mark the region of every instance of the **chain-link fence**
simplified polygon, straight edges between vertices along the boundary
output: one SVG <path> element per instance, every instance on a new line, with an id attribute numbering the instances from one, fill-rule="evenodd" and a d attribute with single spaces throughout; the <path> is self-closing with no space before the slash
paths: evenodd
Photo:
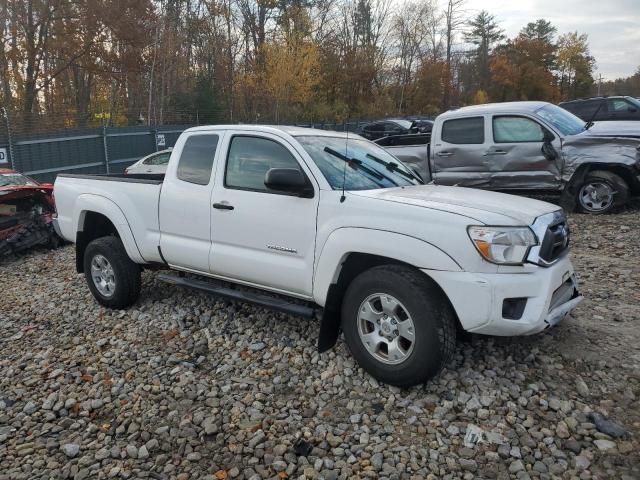
<path id="1" fill-rule="evenodd" d="M 200 124 L 198 115 L 181 115 L 179 119 L 192 120 L 186 124 L 142 125 L 124 126 L 118 127 L 108 126 L 106 120 L 102 126 L 87 128 L 65 128 L 67 119 L 51 115 L 43 116 L 31 115 L 27 117 L 2 109 L 2 118 L 0 124 L 0 168 L 12 168 L 43 182 L 53 182 L 58 173 L 122 173 L 125 168 L 148 154 L 173 146 L 180 135 L 186 128 Z M 370 120 L 350 120 L 342 122 L 318 122 L 296 123 L 297 126 L 329 130 L 359 132 Z"/>

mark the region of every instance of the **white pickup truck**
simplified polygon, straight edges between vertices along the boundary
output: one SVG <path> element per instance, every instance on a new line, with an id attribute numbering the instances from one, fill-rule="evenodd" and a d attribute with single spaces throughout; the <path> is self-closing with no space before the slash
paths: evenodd
<path id="1" fill-rule="evenodd" d="M 109 308 L 124 308 L 136 302 L 141 290 L 142 268 L 176 270 L 158 274 L 167 282 L 303 316 L 320 317 L 318 347 L 321 352 L 333 347 L 341 330 L 354 357 L 373 376 L 392 385 L 407 386 L 427 381 L 444 366 L 454 350 L 458 330 L 504 336 L 535 334 L 557 323 L 581 301 L 568 253 L 569 235 L 564 212 L 552 204 L 499 193 L 455 187 L 424 185 L 410 170 L 382 148 L 358 136 L 302 128 L 255 126 L 193 127 L 182 134 L 173 149 L 164 178 L 141 175 L 58 175 L 54 190 L 57 210 L 56 229 L 67 240 L 76 243 L 77 272 L 84 272 L 89 288 L 99 303 Z"/>

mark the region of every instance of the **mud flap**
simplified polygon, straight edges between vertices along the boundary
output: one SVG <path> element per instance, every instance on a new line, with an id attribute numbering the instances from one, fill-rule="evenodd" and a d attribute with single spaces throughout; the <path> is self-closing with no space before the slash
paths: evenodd
<path id="1" fill-rule="evenodd" d="M 338 284 L 331 284 L 328 292 L 327 299 L 333 301 L 328 301 L 323 310 L 318 339 L 318 352 L 322 353 L 332 348 L 336 343 L 340 333 L 340 324 L 341 320 L 340 307 L 341 301 L 336 301 L 337 299 L 341 300 L 342 296 L 338 291 Z"/>

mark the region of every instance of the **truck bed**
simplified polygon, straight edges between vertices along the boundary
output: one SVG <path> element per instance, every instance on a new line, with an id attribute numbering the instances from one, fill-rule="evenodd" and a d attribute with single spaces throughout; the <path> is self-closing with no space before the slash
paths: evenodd
<path id="1" fill-rule="evenodd" d="M 164 175 L 138 174 L 127 175 L 121 174 L 100 175 L 72 174 L 59 174 L 55 182 L 54 192 L 58 214 L 58 224 L 64 238 L 70 241 L 75 241 L 78 229 L 78 221 L 83 218 L 83 211 L 92 211 L 103 214 L 112 220 L 121 235 L 131 239 L 125 245 L 131 255 L 139 261 L 150 262 L 161 262 L 158 249 L 160 235 L 159 229 L 158 206 Z"/>
<path id="2" fill-rule="evenodd" d="M 59 174 L 58 177 L 77 178 L 81 179 L 110 181 L 134 183 L 159 184 L 163 183 L 165 175 L 163 174 L 88 174 Z"/>

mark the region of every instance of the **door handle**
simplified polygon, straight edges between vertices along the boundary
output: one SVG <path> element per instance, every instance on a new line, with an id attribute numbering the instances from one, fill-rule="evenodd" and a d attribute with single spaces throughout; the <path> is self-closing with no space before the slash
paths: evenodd
<path id="1" fill-rule="evenodd" d="M 493 151 L 489 151 L 485 152 L 484 156 L 499 155 L 503 155 L 507 154 L 507 152 L 503 150 L 491 150 Z"/>
<path id="2" fill-rule="evenodd" d="M 448 157 L 452 155 L 452 152 L 451 152 L 441 151 L 443 152 L 438 152 L 437 155 L 441 157 Z"/>
<path id="3" fill-rule="evenodd" d="M 233 206 L 226 203 L 213 203 L 213 208 L 223 210 L 233 210 L 234 208 Z"/>

